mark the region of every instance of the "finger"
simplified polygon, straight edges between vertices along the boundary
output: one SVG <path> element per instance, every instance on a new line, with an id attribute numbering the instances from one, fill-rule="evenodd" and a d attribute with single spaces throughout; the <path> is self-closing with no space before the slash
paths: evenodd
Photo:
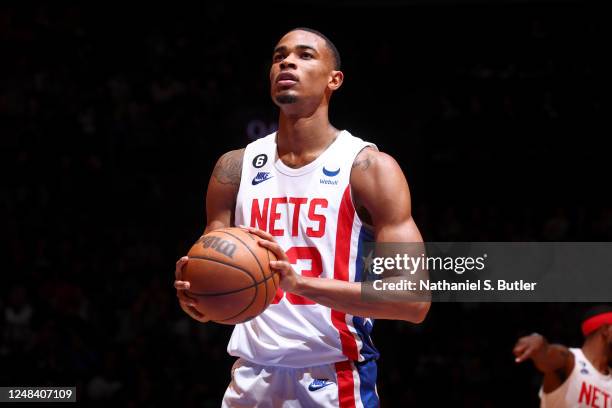
<path id="1" fill-rule="evenodd" d="M 184 281 L 176 280 L 174 283 L 174 287 L 178 290 L 186 290 L 190 289 L 190 282 L 188 281 Z"/>
<path id="2" fill-rule="evenodd" d="M 515 344 L 514 348 L 512 349 L 515 350 L 519 349 L 521 350 L 525 349 L 528 345 L 528 342 L 525 341 L 524 338 L 520 338 Z"/>
<path id="3" fill-rule="evenodd" d="M 199 301 L 196 297 L 190 296 L 187 292 L 181 291 L 177 291 L 177 298 L 178 296 L 180 302 L 183 303 L 188 304 L 192 306 L 196 306 L 199 302 Z"/>
<path id="4" fill-rule="evenodd" d="M 530 357 L 533 353 L 533 349 L 529 347 L 528 347 L 517 357 L 516 357 L 515 361 L 518 363 L 520 363 L 524 361 Z"/>
<path id="5" fill-rule="evenodd" d="M 193 317 L 199 321 L 201 322 L 205 322 L 211 320 L 206 318 L 206 316 L 193 306 L 187 306 L 188 313 Z"/>
<path id="6" fill-rule="evenodd" d="M 180 277 L 184 266 L 188 261 L 188 257 L 187 256 L 183 256 L 176 262 L 175 273 L 175 277 L 178 281 Z"/>
<path id="7" fill-rule="evenodd" d="M 281 261 L 288 261 L 288 258 L 286 254 L 282 249 L 278 243 L 262 240 L 261 240 L 257 242 L 261 246 L 273 252 L 277 259 Z"/>
<path id="8" fill-rule="evenodd" d="M 252 234 L 256 235 L 265 240 L 273 242 L 276 242 L 273 236 L 269 233 L 262 230 L 250 227 L 246 227 L 246 230 Z"/>
<path id="9" fill-rule="evenodd" d="M 184 306 L 188 306 L 195 307 L 198 305 L 198 301 L 179 295 L 176 296 L 179 298 L 179 303 Z"/>
<path id="10" fill-rule="evenodd" d="M 182 309 L 191 317 L 203 323 L 207 322 L 211 319 L 209 319 L 195 308 L 191 306 L 181 304 Z"/>
<path id="11" fill-rule="evenodd" d="M 520 355 L 521 355 L 526 348 L 527 346 L 526 344 L 518 343 L 517 343 L 513 349 L 513 354 L 518 357 Z"/>
<path id="12" fill-rule="evenodd" d="M 186 305 L 193 306 L 197 306 L 198 302 L 197 299 L 193 299 L 189 297 L 183 292 L 177 292 L 177 297 L 179 298 L 179 302 Z"/>
<path id="13" fill-rule="evenodd" d="M 177 293 L 177 296 L 182 307 L 183 306 L 190 306 L 194 307 L 197 306 L 197 302 L 187 297 L 183 294 L 181 294 Z"/>
<path id="14" fill-rule="evenodd" d="M 193 317 L 197 320 L 202 323 L 206 323 L 211 320 L 206 316 L 195 310 L 194 310 L 193 314 L 194 313 Z"/>
<path id="15" fill-rule="evenodd" d="M 287 271 L 291 269 L 291 265 L 289 262 L 285 261 L 270 261 L 270 267 L 275 270 L 283 272 Z"/>

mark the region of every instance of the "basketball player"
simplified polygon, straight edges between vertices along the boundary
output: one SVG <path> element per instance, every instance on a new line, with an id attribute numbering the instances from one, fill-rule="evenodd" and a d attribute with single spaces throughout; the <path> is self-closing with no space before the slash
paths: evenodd
<path id="1" fill-rule="evenodd" d="M 424 320 L 430 302 L 402 301 L 363 302 L 361 295 L 360 268 L 362 244 L 367 239 L 379 242 L 423 242 L 412 216 L 409 188 L 400 167 L 392 157 L 377 150 L 375 146 L 331 125 L 328 118 L 329 98 L 341 86 L 344 78 L 337 49 L 324 35 L 312 29 L 293 29 L 282 37 L 273 51 L 270 73 L 271 97 L 280 110 L 278 131 L 254 142 L 243 149 L 228 152 L 218 160 L 209 183 L 206 200 L 207 222 L 205 233 L 220 228 L 243 225 L 251 232 L 263 238 L 260 244 L 276 254 L 278 260 L 270 265 L 280 276 L 280 287 L 274 300 L 265 312 L 248 322 L 236 325 L 228 346 L 228 353 L 239 358 L 232 369 L 232 379 L 223 399 L 223 407 L 281 406 L 370 407 L 379 406 L 376 390 L 376 361 L 378 353 L 370 337 L 374 319 L 395 319 L 418 323 Z M 198 300 L 185 294 L 190 282 L 180 280 L 181 270 L 188 258 L 184 257 L 177 263 L 175 284 L 182 308 L 191 316 L 201 321 L 208 320 L 193 308 Z"/>
<path id="2" fill-rule="evenodd" d="M 519 339 L 513 350 L 517 364 L 531 358 L 537 369 L 544 373 L 543 385 L 540 390 L 541 408 L 562 408 L 589 407 L 612 408 L 612 372 L 610 366 L 612 359 L 612 306 L 599 306 L 588 311 L 582 323 L 582 330 L 585 340 L 581 348 L 568 348 L 562 345 L 548 343 L 544 337 L 538 334 L 534 334 Z"/>

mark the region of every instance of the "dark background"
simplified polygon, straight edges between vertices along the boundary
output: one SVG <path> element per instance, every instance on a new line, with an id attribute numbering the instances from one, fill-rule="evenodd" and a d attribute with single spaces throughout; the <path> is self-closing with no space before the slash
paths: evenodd
<path id="1" fill-rule="evenodd" d="M 607 133 L 604 129 L 604 81 L 610 80 L 603 63 L 609 32 L 602 7 L 590 2 L 437 2 L 375 4 L 366 2 L 339 5 L 298 3 L 243 6 L 222 4 L 140 5 L 0 5 L 0 164 L 2 172 L 0 218 L 3 279 L 0 288 L 0 385 L 77 385 L 79 401 L 94 406 L 186 406 L 217 406 L 230 379 L 231 358 L 224 352 L 232 327 L 196 323 L 179 310 L 172 284 L 174 265 L 201 233 L 205 225 L 204 194 L 215 159 L 225 151 L 245 146 L 253 135 L 268 133 L 276 121 L 276 108 L 269 99 L 267 78 L 273 45 L 288 30 L 298 25 L 320 29 L 336 43 L 342 55 L 346 82 L 332 100 L 331 121 L 394 155 L 404 170 L 411 186 L 415 219 L 427 241 L 609 241 L 612 237 L 612 207 L 609 202 Z M 515 367 L 511 350 L 517 337 L 535 331 L 569 345 L 580 345 L 579 318 L 585 304 L 485 304 L 434 304 L 426 321 L 420 326 L 388 321 L 377 322 L 373 337 L 381 352 L 378 388 L 383 406 L 464 406 L 468 407 L 537 406 L 540 377 L 530 363 Z"/>

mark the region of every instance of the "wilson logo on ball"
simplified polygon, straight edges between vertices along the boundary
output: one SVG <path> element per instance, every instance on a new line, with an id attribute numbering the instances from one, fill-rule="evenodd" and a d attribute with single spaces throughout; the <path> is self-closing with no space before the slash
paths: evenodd
<path id="1" fill-rule="evenodd" d="M 209 236 L 207 237 L 203 237 L 202 242 L 202 246 L 205 248 L 210 248 L 230 258 L 233 258 L 234 253 L 236 249 L 236 245 L 233 243 L 215 236 Z"/>

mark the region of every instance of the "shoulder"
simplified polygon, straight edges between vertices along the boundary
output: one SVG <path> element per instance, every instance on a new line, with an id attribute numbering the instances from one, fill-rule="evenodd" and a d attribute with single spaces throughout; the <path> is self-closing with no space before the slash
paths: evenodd
<path id="1" fill-rule="evenodd" d="M 364 172 L 368 171 L 372 172 L 390 170 L 401 170 L 398 163 L 391 155 L 382 152 L 371 146 L 367 146 L 358 153 L 353 162 L 353 172 L 351 173 L 359 174 L 359 171 Z"/>
<path id="2" fill-rule="evenodd" d="M 239 148 L 241 149 L 232 150 L 227 152 L 220 156 L 219 161 L 238 161 L 242 162 L 242 159 L 244 155 L 245 149 L 246 148 Z"/>
<path id="3" fill-rule="evenodd" d="M 229 151 L 220 156 L 213 170 L 212 178 L 222 184 L 226 184 L 239 185 L 241 174 L 245 148 Z"/>
<path id="4" fill-rule="evenodd" d="M 353 202 L 361 218 L 369 223 L 373 223 L 377 220 L 392 218 L 402 219 L 408 217 L 411 211 L 409 188 L 405 177 L 397 161 L 390 155 L 379 151 L 371 147 L 365 147 L 354 159 L 350 179 L 350 186 L 352 194 Z"/>
<path id="5" fill-rule="evenodd" d="M 390 155 L 369 146 L 360 151 L 355 158 L 352 165 L 351 178 L 351 186 L 358 189 L 360 186 L 379 183 L 381 178 L 388 182 L 398 181 L 402 183 L 406 182 L 401 168 L 395 159 Z"/>

